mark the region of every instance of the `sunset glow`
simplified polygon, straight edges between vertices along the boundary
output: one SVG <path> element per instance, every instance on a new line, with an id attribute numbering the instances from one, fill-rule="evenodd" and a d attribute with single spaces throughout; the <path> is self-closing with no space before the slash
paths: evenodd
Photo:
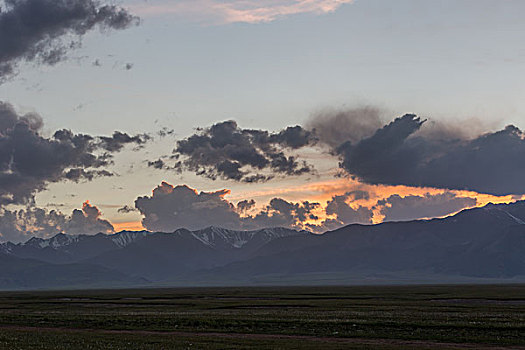
<path id="1" fill-rule="evenodd" d="M 129 222 L 112 222 L 116 232 L 123 231 L 140 231 L 145 230 L 140 221 L 131 221 Z"/>
<path id="2" fill-rule="evenodd" d="M 49 237 L 58 234 L 109 234 L 123 230 L 175 231 L 180 228 L 200 229 L 211 226 L 240 230 L 279 226 L 321 233 L 356 223 L 366 224 L 445 217 L 469 208 L 524 199 L 522 156 L 525 152 L 525 134 L 521 127 L 525 108 L 516 79 L 522 69 L 506 57 L 519 56 L 514 44 L 520 39 L 519 19 L 511 20 L 519 11 L 504 12 L 483 25 L 465 18 L 486 18 L 482 5 L 468 9 L 456 3 L 444 23 L 428 16 L 443 10 L 432 5 L 389 4 L 386 13 L 380 3 L 346 0 L 260 0 L 125 1 L 121 6 L 107 7 L 92 1 L 53 2 L 39 8 L 40 0 L 6 3 L 0 19 L 18 46 L 4 45 L 0 61 L 0 110 L 2 146 L 0 197 L 0 238 L 21 243 L 34 236 Z M 495 35 L 494 52 L 506 53 L 487 57 L 480 44 L 469 50 L 448 38 L 456 38 L 458 26 L 468 42 L 486 42 L 486 29 Z M 438 42 L 451 47 L 453 65 L 443 66 L 443 47 L 428 46 L 429 27 L 442 39 Z M 4 18 L 19 18 L 40 12 L 17 27 Z M 483 80 L 477 65 L 484 61 Z M 462 77 L 451 84 L 451 77 Z"/>

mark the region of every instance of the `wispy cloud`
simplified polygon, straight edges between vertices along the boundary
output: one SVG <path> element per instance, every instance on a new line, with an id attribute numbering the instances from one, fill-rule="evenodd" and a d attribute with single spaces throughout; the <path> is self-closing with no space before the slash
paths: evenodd
<path id="1" fill-rule="evenodd" d="M 170 15 L 176 15 L 196 21 L 211 24 L 223 24 L 240 22 L 247 23 L 262 23 L 274 21 L 280 18 L 294 15 L 307 13 L 318 14 L 324 14 L 336 11 L 342 4 L 352 3 L 354 0 L 228 0 L 224 1 L 216 0 L 182 0 L 174 2 L 169 2 L 162 0 L 140 4 L 131 5 L 133 12 L 143 16 Z"/>

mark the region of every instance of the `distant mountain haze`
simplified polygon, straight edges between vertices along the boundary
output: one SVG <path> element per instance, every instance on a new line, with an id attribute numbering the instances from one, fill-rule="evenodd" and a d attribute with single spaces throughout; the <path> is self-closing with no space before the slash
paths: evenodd
<path id="1" fill-rule="evenodd" d="M 21 244 L 6 243 L 0 244 L 0 260 L 3 268 L 0 272 L 0 289 L 15 289 L 99 287 L 154 285 L 217 285 L 359 283 L 377 282 L 392 283 L 499 281 L 518 282 L 525 279 L 525 201 L 510 204 L 490 204 L 482 208 L 468 209 L 448 218 L 399 222 L 389 222 L 376 225 L 351 225 L 319 235 L 285 228 L 272 228 L 250 231 L 237 231 L 214 227 L 193 231 L 180 229 L 171 233 L 123 231 L 115 234 L 73 235 L 59 234 L 49 239 L 33 238 Z"/>

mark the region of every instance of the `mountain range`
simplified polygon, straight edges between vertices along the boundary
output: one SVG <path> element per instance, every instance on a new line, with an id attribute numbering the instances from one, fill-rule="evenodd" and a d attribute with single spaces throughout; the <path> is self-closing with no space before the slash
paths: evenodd
<path id="1" fill-rule="evenodd" d="M 525 282 L 525 200 L 510 204 L 490 204 L 484 207 L 465 210 L 446 218 L 400 222 L 390 222 L 374 225 L 351 225 L 321 234 L 282 228 L 271 228 L 252 231 L 238 231 L 215 227 L 194 231 L 179 229 L 171 233 L 141 231 L 137 232 L 125 231 L 113 234 L 73 235 L 59 234 L 49 239 L 33 238 L 24 243 L 14 244 L 9 242 L 0 244 L 0 289 L 79 288 L 94 288 L 140 286 L 162 286 L 304 284 L 434 283 L 467 282 Z"/>

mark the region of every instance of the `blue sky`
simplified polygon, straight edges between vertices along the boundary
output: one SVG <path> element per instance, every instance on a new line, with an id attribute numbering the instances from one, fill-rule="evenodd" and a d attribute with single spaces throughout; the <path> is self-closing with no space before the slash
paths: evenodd
<path id="1" fill-rule="evenodd" d="M 522 81 L 525 68 L 525 24 L 522 19 L 525 2 L 508 0 L 422 1 L 418 0 L 292 1 L 137 1 L 125 0 L 118 3 L 141 16 L 141 25 L 117 32 L 90 31 L 82 40 L 82 48 L 69 52 L 69 59 L 50 67 L 28 63 L 22 64 L 18 75 L 0 87 L 0 97 L 14 105 L 18 112 L 38 112 L 45 120 L 45 133 L 64 128 L 95 134 L 110 134 L 114 130 L 124 130 L 129 133 L 152 132 L 163 126 L 175 130 L 175 137 L 155 141 L 139 152 L 128 151 L 118 156 L 114 167 L 121 177 L 78 184 L 62 183 L 49 185 L 49 190 L 38 194 L 37 204 L 63 203 L 66 213 L 86 199 L 99 205 L 110 219 L 118 221 L 117 207 L 133 202 L 137 195 L 146 195 L 163 180 L 176 184 L 185 183 L 200 190 L 232 189 L 232 197 L 239 198 L 248 193 L 318 181 L 332 181 L 338 160 L 325 154 L 319 162 L 322 171 L 316 178 L 302 177 L 252 185 L 204 179 L 190 173 L 176 174 L 148 169 L 143 160 L 170 153 L 176 139 L 190 135 L 196 127 L 205 127 L 217 122 L 232 119 L 244 128 L 259 128 L 277 131 L 287 126 L 303 124 L 319 111 L 370 106 L 381 109 L 385 122 L 406 113 L 413 113 L 435 120 L 468 124 L 473 134 L 505 127 L 508 123 L 525 128 L 525 86 Z M 124 220 L 140 220 L 139 213 L 130 213 Z"/>
<path id="2" fill-rule="evenodd" d="M 267 23 L 213 23 L 214 19 L 177 15 L 144 14 L 140 26 L 116 33 L 91 32 L 83 41 L 83 48 L 70 54 L 81 59 L 72 59 L 53 67 L 28 67 L 12 82 L 1 86 L 0 93 L 22 109 L 36 110 L 44 116 L 49 128 L 65 126 L 84 131 L 103 133 L 118 128 L 124 123 L 130 131 L 154 128 L 153 120 L 172 123 L 179 134 L 187 134 L 196 124 L 207 125 L 221 119 L 234 118 L 246 126 L 276 128 L 303 121 L 316 109 L 338 106 L 369 105 L 379 106 L 395 114 L 411 112 L 439 118 L 460 118 L 477 117 L 483 120 L 522 123 L 524 111 L 522 73 L 525 63 L 524 30 L 520 15 L 525 8 L 521 1 L 386 1 L 363 0 L 341 5 L 335 12 L 324 14 L 305 13 L 283 17 Z M 124 70 L 125 63 L 133 63 L 132 70 Z M 103 67 L 91 66 L 97 58 Z M 93 119 L 105 122 L 93 123 Z"/>

